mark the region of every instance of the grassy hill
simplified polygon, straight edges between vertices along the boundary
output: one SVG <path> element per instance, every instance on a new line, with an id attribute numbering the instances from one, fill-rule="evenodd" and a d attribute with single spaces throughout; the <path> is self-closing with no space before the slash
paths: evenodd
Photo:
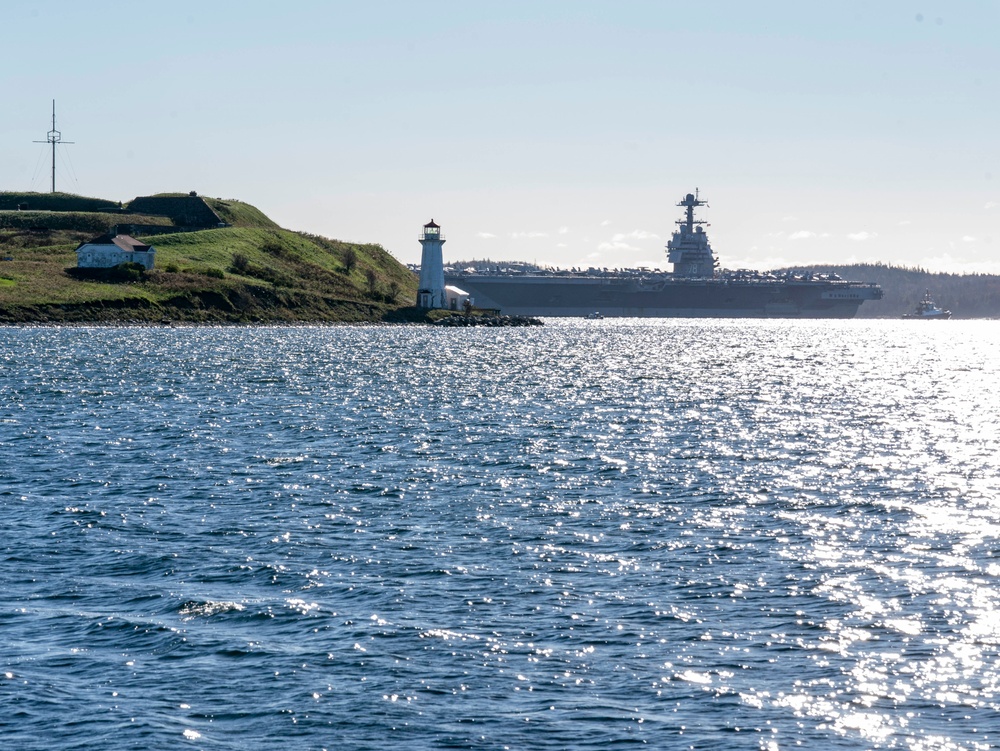
<path id="1" fill-rule="evenodd" d="M 118 211 L 122 208 L 119 202 L 64 193 L 10 192 L 0 191 L 0 211 L 15 211 L 21 208 L 33 211 L 78 212 Z"/>
<path id="2" fill-rule="evenodd" d="M 271 229 L 278 229 L 278 225 L 256 208 L 248 204 L 233 200 L 225 200 L 205 197 L 205 201 L 223 221 L 235 226 Z"/>
<path id="3" fill-rule="evenodd" d="M 191 197 L 187 194 L 165 194 L 158 203 L 137 199 L 122 209 L 117 202 L 56 194 L 48 203 L 45 194 L 5 194 L 0 194 L 0 322 L 229 321 L 233 322 L 296 321 L 370 321 L 406 319 L 415 296 L 417 278 L 379 245 L 347 243 L 283 229 L 254 207 L 235 200 L 199 198 L 224 225 L 198 231 L 171 232 L 179 217 L 133 213 L 131 207 L 180 206 Z M 156 268 L 129 282 L 77 277 L 75 247 L 118 224 L 141 226 L 156 233 L 139 237 L 156 247 Z M 26 204 L 28 211 L 18 211 L 16 206 Z"/>

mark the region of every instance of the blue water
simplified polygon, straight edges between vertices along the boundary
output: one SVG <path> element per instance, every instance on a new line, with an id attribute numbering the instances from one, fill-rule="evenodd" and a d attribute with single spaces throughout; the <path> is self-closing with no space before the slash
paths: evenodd
<path id="1" fill-rule="evenodd" d="M 551 321 L 541 329 L 441 330 L 416 327 L 188 328 L 0 327 L 0 740 L 11 749 L 508 749 L 692 748 L 697 749 L 987 749 L 1000 742 L 1000 322 L 790 321 Z"/>

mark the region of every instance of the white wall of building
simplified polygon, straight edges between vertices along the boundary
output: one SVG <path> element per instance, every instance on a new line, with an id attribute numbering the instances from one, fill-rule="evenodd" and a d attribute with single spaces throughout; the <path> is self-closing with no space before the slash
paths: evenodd
<path id="1" fill-rule="evenodd" d="M 466 302 L 470 300 L 470 294 L 454 286 L 445 286 L 445 303 L 444 307 L 450 310 L 463 311 L 465 308 Z"/>
<path id="2" fill-rule="evenodd" d="M 77 249 L 78 262 L 76 266 L 86 268 L 111 268 L 123 263 L 130 262 L 140 264 L 147 269 L 153 269 L 155 258 L 155 249 L 151 248 L 147 251 L 138 251 L 126 252 L 112 244 L 86 244 Z"/>

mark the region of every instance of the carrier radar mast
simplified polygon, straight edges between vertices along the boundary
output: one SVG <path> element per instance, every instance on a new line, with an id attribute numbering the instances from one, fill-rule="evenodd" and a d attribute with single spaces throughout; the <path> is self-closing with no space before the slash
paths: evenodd
<path id="1" fill-rule="evenodd" d="M 695 225 L 703 225 L 710 226 L 708 222 L 694 219 L 694 208 L 702 206 L 708 206 L 707 201 L 700 199 L 698 187 L 695 194 L 687 194 L 684 199 L 676 204 L 678 207 L 682 207 L 686 209 L 686 214 L 685 218 L 675 221 L 677 225 L 685 225 L 687 233 L 693 233 Z"/>

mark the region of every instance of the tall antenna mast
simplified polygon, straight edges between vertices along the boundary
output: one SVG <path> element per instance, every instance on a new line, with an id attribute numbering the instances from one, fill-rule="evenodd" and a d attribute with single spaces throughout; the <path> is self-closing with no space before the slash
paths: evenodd
<path id="1" fill-rule="evenodd" d="M 62 141 L 61 132 L 56 129 L 56 112 L 55 101 L 53 98 L 52 115 L 52 128 L 47 134 L 47 139 L 44 141 L 33 141 L 36 143 L 49 143 L 52 147 L 52 160 L 51 189 L 52 194 L 56 192 L 56 146 L 58 143 L 71 144 L 75 142 Z"/>

